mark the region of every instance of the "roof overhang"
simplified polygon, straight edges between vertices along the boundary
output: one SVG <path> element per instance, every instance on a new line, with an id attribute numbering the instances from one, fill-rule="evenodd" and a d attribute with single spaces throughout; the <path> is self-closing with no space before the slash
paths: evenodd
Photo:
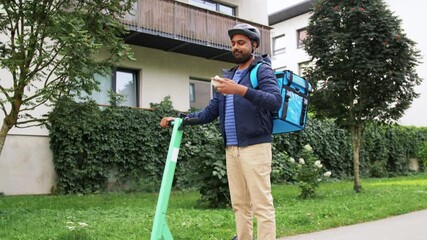
<path id="1" fill-rule="evenodd" d="M 314 0 L 306 0 L 302 2 L 279 11 L 273 13 L 269 15 L 269 24 L 270 26 L 283 21 L 296 17 L 303 14 L 311 11 L 313 7 Z"/>

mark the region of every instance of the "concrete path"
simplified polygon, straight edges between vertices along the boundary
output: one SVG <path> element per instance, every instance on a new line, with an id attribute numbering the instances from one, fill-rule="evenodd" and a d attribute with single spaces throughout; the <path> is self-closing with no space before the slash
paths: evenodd
<path id="1" fill-rule="evenodd" d="M 280 238 L 277 240 L 427 240 L 427 210 L 419 211 L 370 222 L 336 228 L 312 233 Z"/>

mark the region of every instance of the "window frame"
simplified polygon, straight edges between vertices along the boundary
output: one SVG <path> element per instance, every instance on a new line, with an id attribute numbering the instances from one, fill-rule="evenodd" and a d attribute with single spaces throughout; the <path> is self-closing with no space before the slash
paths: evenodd
<path id="1" fill-rule="evenodd" d="M 306 61 L 300 62 L 298 64 L 298 75 L 300 76 L 304 76 L 306 71 L 306 67 L 307 68 L 312 66 L 312 61 L 308 60 L 310 61 Z"/>
<path id="2" fill-rule="evenodd" d="M 277 40 L 281 39 L 285 40 L 285 34 L 283 34 L 273 37 L 273 56 L 275 56 L 281 54 L 286 53 L 286 44 L 284 44 L 285 46 L 281 48 L 276 49 L 278 48 L 276 48 L 277 43 L 276 45 Z"/>
<path id="3" fill-rule="evenodd" d="M 219 2 L 207 0 L 191 0 L 188 2 L 192 5 L 205 9 L 218 12 L 231 16 L 237 16 L 237 10 L 236 6 L 229 5 Z M 225 11 L 221 11 L 221 7 L 224 7 L 231 10 L 232 11 L 231 15 L 227 12 Z M 211 4 L 215 6 L 215 9 L 209 8 L 206 3 Z M 206 4 L 206 8 L 205 6 Z"/>
<path id="4" fill-rule="evenodd" d="M 303 42 L 307 37 L 308 36 L 307 31 L 307 27 L 305 27 L 303 28 L 295 30 L 297 31 L 297 49 L 302 49 L 304 47 L 304 43 Z M 304 32 L 305 32 L 305 38 L 303 39 L 301 39 L 301 33 Z"/>
<path id="5" fill-rule="evenodd" d="M 189 84 L 189 99 L 190 103 L 195 103 L 196 101 L 196 94 L 195 83 L 191 82 Z"/>
<path id="6" fill-rule="evenodd" d="M 287 70 L 287 66 L 282 66 L 274 68 L 274 71 L 277 72 Z"/>
<path id="7" fill-rule="evenodd" d="M 209 79 L 202 78 L 190 76 L 189 79 L 189 91 L 191 91 L 191 85 L 193 85 L 193 91 L 194 89 L 193 95 L 194 101 L 191 101 L 191 93 L 189 93 L 189 99 L 190 107 L 200 104 L 201 103 L 197 101 L 203 101 L 208 99 L 201 98 L 197 98 L 198 92 L 198 87 L 200 87 L 200 84 L 196 84 L 199 82 L 199 83 L 208 84 L 209 86 L 209 100 L 204 104 L 202 105 L 206 106 L 213 97 L 215 93 L 216 90 L 214 88 L 211 84 Z"/>
<path id="8" fill-rule="evenodd" d="M 113 69 L 112 74 L 111 80 L 112 80 L 111 90 L 116 93 L 117 93 L 117 80 L 118 82 L 117 76 L 117 72 L 129 73 L 132 74 L 133 77 L 135 82 L 135 96 L 136 106 L 127 106 L 130 107 L 140 107 L 140 93 L 139 89 L 140 85 L 139 74 L 140 70 L 136 69 L 126 68 L 122 67 L 118 67 Z"/>

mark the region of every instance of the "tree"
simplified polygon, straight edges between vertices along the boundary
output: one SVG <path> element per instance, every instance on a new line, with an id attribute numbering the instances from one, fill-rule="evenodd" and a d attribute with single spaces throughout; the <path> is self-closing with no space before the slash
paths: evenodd
<path id="1" fill-rule="evenodd" d="M 75 0 L 71 1 L 55 0 L 0 0 L 0 68 L 4 74 L 0 75 L 0 108 L 4 116 L 3 122 L 0 131 L 0 153 L 3 148 L 7 134 L 11 128 L 41 125 L 45 123 L 46 117 L 33 115 L 35 108 L 47 104 L 53 104 L 62 96 L 78 95 L 82 92 L 90 93 L 98 88 L 98 83 L 94 78 L 94 74 L 107 74 L 108 70 L 123 56 L 131 57 L 130 49 L 121 38 L 127 29 L 120 21 L 133 6 L 133 1 L 107 0 Z"/>
<path id="2" fill-rule="evenodd" d="M 310 100 L 316 115 L 336 119 L 337 123 L 351 130 L 354 174 L 354 191 L 359 192 L 362 188 L 359 175 L 359 161 L 364 125 L 368 121 L 377 121 L 381 123 L 392 123 L 399 119 L 417 95 L 413 88 L 420 84 L 421 80 L 414 69 L 419 62 L 419 51 L 415 49 L 415 43 L 408 38 L 400 27 L 401 22 L 386 6 L 382 0 L 319 0 L 314 3 L 314 8 L 307 30 L 308 36 L 305 42 L 305 50 L 313 58 L 314 67 L 309 70 L 307 76 L 316 88 Z"/>

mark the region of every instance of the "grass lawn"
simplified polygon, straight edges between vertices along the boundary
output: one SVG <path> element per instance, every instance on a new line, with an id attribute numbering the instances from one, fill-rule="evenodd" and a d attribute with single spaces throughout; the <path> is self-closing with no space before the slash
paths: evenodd
<path id="1" fill-rule="evenodd" d="M 157 199 L 157 194 L 135 194 L 104 194 L 84 196 L 0 196 L 0 239 L 4 240 L 15 239 L 24 240 L 47 239 L 58 240 L 85 240 L 150 239 L 151 230 Z M 427 209 L 427 174 L 414 176 L 384 179 L 362 179 L 363 192 L 357 194 L 352 191 L 353 184 L 349 181 L 343 182 L 331 182 L 321 184 L 318 190 L 319 198 L 308 200 L 302 200 L 297 198 L 299 191 L 298 187 L 289 185 L 274 185 L 273 190 L 276 209 L 277 233 L 278 237 L 291 235 L 373 220 L 423 209 Z M 199 197 L 198 193 L 192 192 L 174 192 L 171 197 L 168 212 L 168 224 L 175 239 L 230 239 L 234 234 L 234 218 L 230 209 L 213 210 L 196 208 L 195 204 Z"/>

